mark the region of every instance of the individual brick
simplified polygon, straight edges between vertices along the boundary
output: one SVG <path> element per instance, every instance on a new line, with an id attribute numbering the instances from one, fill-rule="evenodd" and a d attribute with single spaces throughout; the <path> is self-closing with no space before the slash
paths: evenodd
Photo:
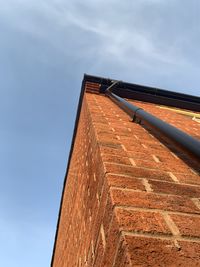
<path id="1" fill-rule="evenodd" d="M 125 209 L 116 207 L 115 211 L 117 219 L 118 219 L 120 230 L 128 231 L 132 231 L 137 233 L 139 232 L 157 234 L 171 234 L 171 232 L 166 224 L 165 220 L 163 219 L 162 215 L 157 212 L 136 211 L 129 209 Z"/>
<path id="2" fill-rule="evenodd" d="M 119 143 L 119 141 L 116 136 L 112 133 L 107 134 L 101 133 L 100 132 L 97 136 L 97 140 L 101 142 L 112 142 Z"/>
<path id="3" fill-rule="evenodd" d="M 105 154 L 118 155 L 116 156 L 121 155 L 123 158 L 123 156 L 126 157 L 127 155 L 126 151 L 124 151 L 122 147 L 112 147 L 106 146 L 102 146 L 101 145 L 100 150 L 102 154 Z"/>
<path id="4" fill-rule="evenodd" d="M 177 242 L 180 244 L 180 248 L 177 248 L 174 242 L 170 240 L 163 240 L 156 238 L 150 238 L 140 237 L 125 235 L 125 238 L 132 265 L 133 266 L 140 266 L 144 267 L 157 266 L 170 266 L 175 267 L 179 266 L 184 267 L 190 266 L 192 267 L 196 266 L 196 267 L 200 266 L 200 243 L 190 242 Z"/>
<path id="5" fill-rule="evenodd" d="M 149 156 L 149 160 L 145 160 L 137 159 L 134 160 L 138 168 L 139 167 L 154 169 L 165 170 L 163 169 L 161 164 L 156 162 L 151 158 Z"/>
<path id="6" fill-rule="evenodd" d="M 193 186 L 187 185 L 177 184 L 166 182 L 157 181 L 149 180 L 149 183 L 154 192 L 158 192 L 168 194 L 178 195 L 183 196 L 187 196 L 195 198 L 196 196 L 196 198 L 200 197 L 200 186 Z"/>
<path id="7" fill-rule="evenodd" d="M 159 180 L 172 181 L 172 180 L 168 173 L 157 170 L 146 169 L 144 168 L 140 168 L 132 166 L 127 166 L 118 164 L 106 163 L 105 162 L 105 167 L 107 172 L 110 173 L 120 174 L 127 175 L 134 177 L 158 179 Z"/>
<path id="8" fill-rule="evenodd" d="M 173 220 L 178 228 L 181 235 L 183 236 L 198 237 L 200 238 L 200 217 L 189 216 L 185 216 L 174 214 L 172 214 L 170 215 Z"/>
<path id="9" fill-rule="evenodd" d="M 191 172 L 189 173 L 174 173 L 174 174 L 181 183 L 194 184 L 200 185 L 200 176 L 197 174 L 192 174 Z"/>
<path id="10" fill-rule="evenodd" d="M 161 195 L 153 193 L 146 192 L 128 191 L 129 190 L 124 191 L 119 189 L 116 189 L 112 188 L 111 191 L 112 200 L 114 205 L 125 206 L 154 209 L 159 209 L 169 211 L 173 211 L 189 213 L 196 213 L 200 214 L 200 209 L 197 208 L 191 200 L 186 197 L 182 196 L 165 195 Z"/>
<path id="11" fill-rule="evenodd" d="M 115 132 L 115 133 L 120 135 L 123 134 L 130 134 L 130 132 L 127 127 L 122 125 L 123 126 L 120 126 L 120 122 L 116 125 L 118 126 L 114 126 Z"/>
<path id="12" fill-rule="evenodd" d="M 152 159 L 152 157 L 150 153 L 151 152 L 145 151 L 146 152 L 142 151 L 144 152 L 140 151 L 133 151 L 135 152 L 131 151 L 127 151 L 128 158 L 129 157 L 135 159 L 133 160 L 137 159 L 142 160 L 146 160 L 150 161 L 148 160 Z"/>
<path id="13" fill-rule="evenodd" d="M 128 157 L 124 157 L 116 155 L 104 154 L 102 154 L 102 158 L 104 162 L 108 162 L 120 164 L 131 165 L 131 163 Z"/>
<path id="14" fill-rule="evenodd" d="M 127 188 L 137 190 L 145 191 L 145 186 L 143 184 L 141 179 L 133 178 L 132 177 L 120 176 L 108 174 L 107 177 L 107 179 L 109 186 L 116 187 Z"/>
<path id="15" fill-rule="evenodd" d="M 136 159 L 135 162 L 138 167 L 144 167 L 148 168 L 157 169 L 168 172 L 176 172 L 178 168 L 183 173 L 191 172 L 190 171 L 190 167 L 185 164 L 181 164 L 178 162 L 173 163 L 172 158 L 173 156 L 171 155 L 170 163 L 165 161 L 163 162 L 156 162 L 149 157 L 149 159 L 147 160 L 140 159 Z M 157 157 L 158 159 L 160 158 L 158 157 Z"/>

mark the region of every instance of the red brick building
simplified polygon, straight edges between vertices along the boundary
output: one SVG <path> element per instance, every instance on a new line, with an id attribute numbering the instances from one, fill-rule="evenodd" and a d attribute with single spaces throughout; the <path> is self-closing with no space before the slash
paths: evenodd
<path id="1" fill-rule="evenodd" d="M 118 104 L 105 94 L 107 89 L 112 85 L 112 80 L 86 75 L 84 77 L 75 126 L 71 150 L 63 191 L 51 267 L 75 267 L 83 266 L 87 267 L 160 266 L 200 266 L 200 166 L 199 161 L 200 145 L 200 98 L 164 90 L 120 82 L 115 84 L 112 89 L 114 93 L 124 98 L 130 103 L 137 106 L 134 115 L 134 122 Z M 138 115 L 144 110 L 158 118 L 180 129 L 184 138 L 178 136 L 177 140 L 165 135 L 166 129 L 160 131 Z"/>

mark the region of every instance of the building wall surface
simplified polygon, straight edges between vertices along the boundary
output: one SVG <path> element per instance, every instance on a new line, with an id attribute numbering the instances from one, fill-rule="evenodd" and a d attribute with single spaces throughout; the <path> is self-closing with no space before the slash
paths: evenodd
<path id="1" fill-rule="evenodd" d="M 87 267 L 160 266 L 200 266 L 200 185 L 199 166 L 171 145 L 163 141 L 160 136 L 156 135 L 141 125 L 131 122 L 130 118 L 109 99 L 103 95 L 98 94 L 98 87 L 90 83 L 83 99 L 76 137 L 62 203 L 61 213 L 52 267 L 75 267 L 83 266 Z M 157 105 L 135 101 L 136 105 L 194 136 L 200 139 L 200 123 L 193 121 L 191 117 L 177 113 L 171 110 L 161 108 Z"/>

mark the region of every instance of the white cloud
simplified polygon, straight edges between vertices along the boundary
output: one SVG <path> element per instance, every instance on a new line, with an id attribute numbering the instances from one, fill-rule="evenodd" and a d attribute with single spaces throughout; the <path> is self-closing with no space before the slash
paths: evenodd
<path id="1" fill-rule="evenodd" d="M 61 29 L 66 38 L 71 38 L 77 29 L 84 32 L 86 38 L 91 38 L 93 34 L 99 38 L 99 44 L 91 43 L 91 47 L 96 45 L 97 49 L 97 55 L 103 55 L 112 57 L 116 57 L 122 61 L 128 61 L 130 65 L 130 60 L 146 62 L 146 68 L 154 61 L 161 64 L 166 64 L 174 66 L 181 66 L 190 64 L 189 60 L 184 57 L 184 53 L 181 52 L 181 48 L 184 47 L 184 38 L 182 43 L 178 42 L 179 35 L 176 41 L 162 40 L 162 33 L 159 37 L 160 29 L 159 23 L 153 29 L 150 21 L 151 17 L 149 14 L 155 9 L 154 5 L 160 9 L 162 15 L 165 14 L 164 19 L 168 17 L 166 1 L 161 0 L 141 1 L 128 1 L 124 4 L 119 1 L 113 1 L 107 2 L 103 0 L 93 1 L 89 0 L 82 2 L 78 0 L 70 1 L 57 0 L 47 1 L 41 1 L 9 0 L 3 3 L 0 11 L 4 16 L 4 18 L 11 19 L 10 23 L 19 30 L 32 35 L 37 38 L 42 38 L 46 40 L 64 51 L 64 47 L 60 47 L 59 41 L 52 37 L 56 29 Z M 146 7 L 152 5 L 152 9 L 147 12 Z M 170 29 L 166 29 L 166 35 L 170 35 Z M 165 2 L 165 8 L 162 7 Z M 160 18 L 162 24 L 163 23 L 162 18 Z M 149 24 L 145 23 L 149 20 Z M 73 27 L 73 31 L 69 30 Z M 79 42 L 78 38 L 75 42 Z"/>

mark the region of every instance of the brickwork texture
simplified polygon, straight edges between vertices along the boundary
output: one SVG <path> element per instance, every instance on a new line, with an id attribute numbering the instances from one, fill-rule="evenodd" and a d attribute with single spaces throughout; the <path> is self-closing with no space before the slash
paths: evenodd
<path id="1" fill-rule="evenodd" d="M 108 98 L 98 93 L 99 84 L 87 84 L 87 89 L 83 99 L 76 137 L 66 184 L 63 199 L 53 262 L 53 267 L 89 267 L 174 266 L 200 266 L 200 185 L 199 166 L 171 145 L 162 140 L 162 138 L 143 126 L 132 122 L 126 114 Z M 171 110 L 160 109 L 159 105 L 130 100 L 138 106 L 175 126 L 200 139 L 200 123 L 193 121 L 190 117 L 179 114 Z"/>

